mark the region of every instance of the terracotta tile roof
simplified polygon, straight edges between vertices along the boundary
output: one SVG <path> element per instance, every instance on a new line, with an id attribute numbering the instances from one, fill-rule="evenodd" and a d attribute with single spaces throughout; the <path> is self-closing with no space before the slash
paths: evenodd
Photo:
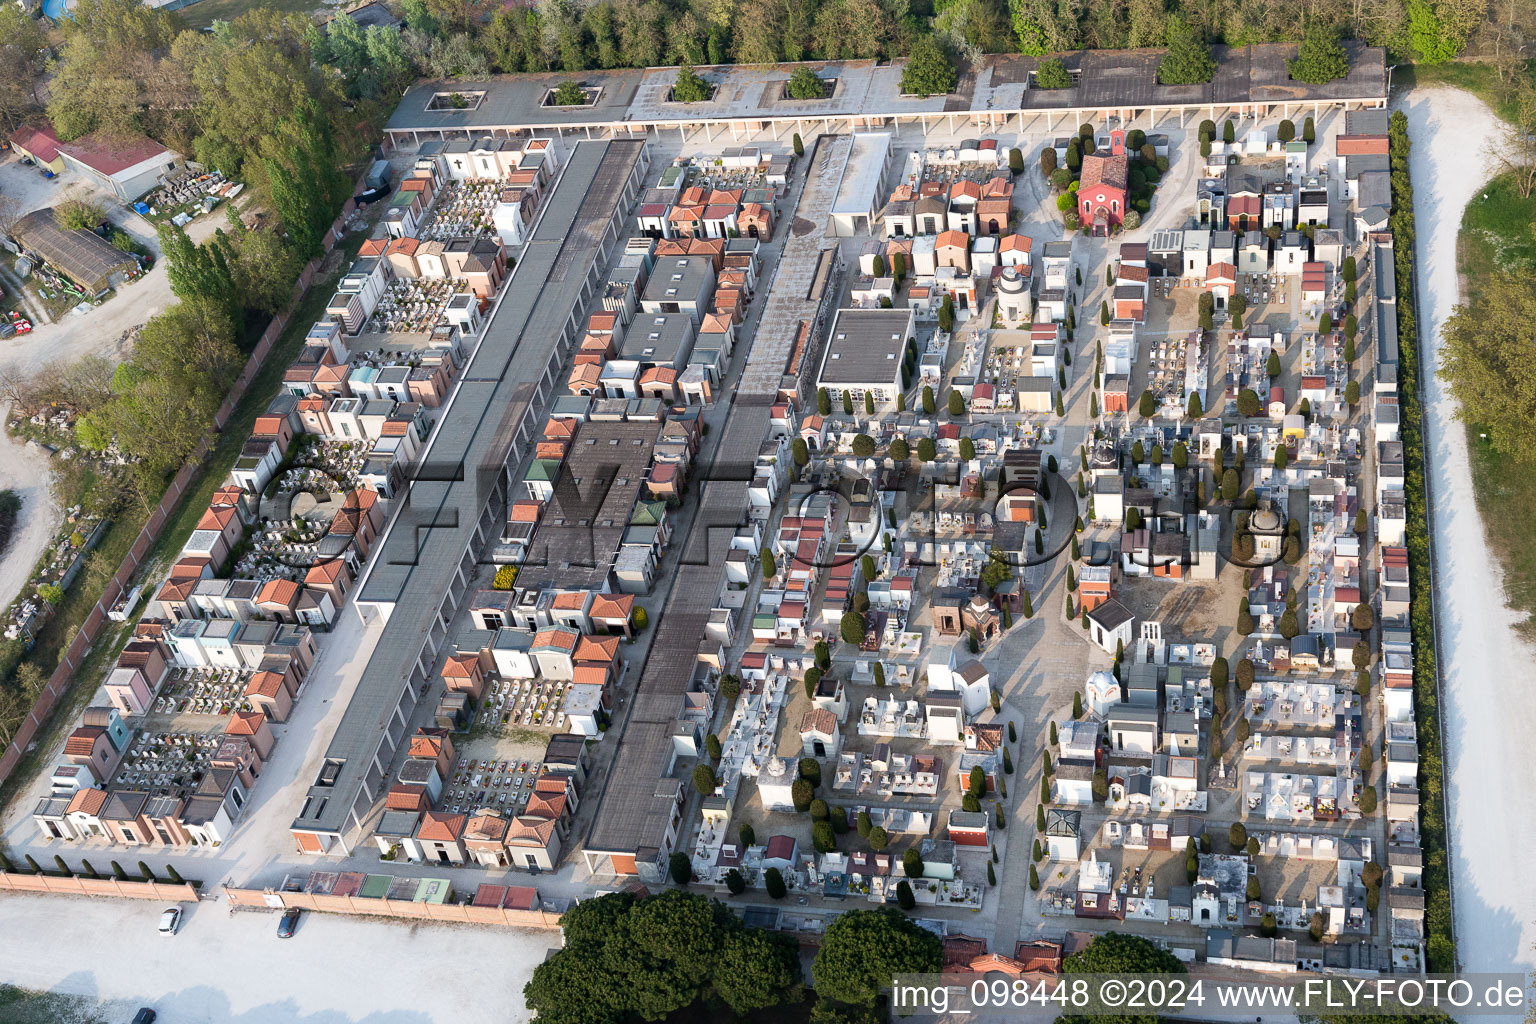
<path id="1" fill-rule="evenodd" d="M 835 714 L 827 708 L 816 707 L 806 712 L 802 717 L 800 725 L 800 733 L 815 732 L 830 735 L 836 732 L 838 723 Z"/>
<path id="2" fill-rule="evenodd" d="M 426 787 L 418 785 L 397 784 L 388 791 L 385 806 L 387 810 L 424 811 L 429 808 L 429 800 Z"/>
<path id="3" fill-rule="evenodd" d="M 106 732 L 105 728 L 100 726 L 82 726 L 75 729 L 70 735 L 66 742 L 64 752 L 66 756 L 81 756 L 88 757 L 93 754 L 97 740 L 105 736 Z"/>
<path id="4" fill-rule="evenodd" d="M 440 756 L 444 749 L 444 738 L 440 736 L 416 734 L 410 738 L 408 750 L 411 757 L 430 758 L 434 759 Z"/>
<path id="5" fill-rule="evenodd" d="M 541 630 L 535 635 L 532 647 L 539 647 L 550 646 L 570 652 L 574 651 L 579 641 L 579 635 L 568 630 L 554 628 Z"/>
<path id="6" fill-rule="evenodd" d="M 577 432 L 579 424 L 575 419 L 553 418 L 545 422 L 543 436 L 550 438 L 573 438 Z"/>
<path id="7" fill-rule="evenodd" d="M 508 823 L 506 841 L 509 846 L 514 845 L 528 847 L 548 847 L 556 829 L 556 824 L 554 820 L 521 816 Z"/>
<path id="8" fill-rule="evenodd" d="M 99 815 L 107 800 L 107 794 L 104 790 L 96 789 L 83 789 L 76 792 L 69 805 L 66 813 L 82 813 L 90 815 Z"/>
<path id="9" fill-rule="evenodd" d="M 1231 262 L 1220 262 L 1209 265 L 1205 279 L 1208 284 L 1221 280 L 1231 281 L 1235 282 L 1236 268 Z"/>
<path id="10" fill-rule="evenodd" d="M 632 610 L 636 595 L 628 594 L 599 594 L 594 597 L 593 604 L 589 613 L 591 617 L 612 620 L 623 619 L 627 620 Z"/>
<path id="11" fill-rule="evenodd" d="M 430 811 L 425 814 L 417 832 L 417 839 L 440 842 L 451 842 L 459 839 L 462 835 L 467 818 L 463 813 L 455 814 L 437 811 Z"/>
<path id="12" fill-rule="evenodd" d="M 611 662 L 616 656 L 621 637 L 616 636 L 583 636 L 577 646 L 574 655 L 576 662 L 597 662 L 604 663 Z"/>
<path id="13" fill-rule="evenodd" d="M 563 788 L 557 791 L 535 791 L 530 797 L 523 816 L 529 818 L 539 818 L 557 821 L 565 815 L 568 801 L 566 792 Z"/>
<path id="14" fill-rule="evenodd" d="M 1103 185 L 1123 189 L 1127 186 L 1128 174 L 1128 157 L 1124 153 L 1108 155 L 1095 154 L 1082 158 L 1080 192 L 1096 185 Z"/>
<path id="15" fill-rule="evenodd" d="M 541 517 L 543 502 L 527 499 L 511 502 L 508 511 L 508 522 L 516 522 L 537 523 Z"/>
<path id="16" fill-rule="evenodd" d="M 1354 136 L 1339 136 L 1336 140 L 1336 155 L 1341 156 L 1370 155 L 1387 155 L 1389 151 L 1389 141 L 1387 135 L 1358 135 Z"/>
<path id="17" fill-rule="evenodd" d="M 377 257 L 383 255 L 388 247 L 389 239 L 379 238 L 365 240 L 359 251 L 359 257 Z"/>
<path id="18" fill-rule="evenodd" d="M 235 509 L 227 506 L 221 506 L 216 508 L 210 508 L 204 512 L 195 529 L 200 530 L 224 531 L 232 521 L 238 518 Z"/>
<path id="19" fill-rule="evenodd" d="M 954 230 L 947 230 L 938 235 L 935 242 L 935 249 L 953 246 L 964 249 L 968 247 L 968 237 L 965 232 Z"/>
<path id="20" fill-rule="evenodd" d="M 570 591 L 556 595 L 552 604 L 552 610 L 569 611 L 579 611 L 585 608 L 589 595 L 588 591 Z"/>
<path id="21" fill-rule="evenodd" d="M 472 678 L 480 672 L 478 654 L 467 653 L 450 656 L 444 664 L 442 675 L 446 678 Z"/>
<path id="22" fill-rule="evenodd" d="M 257 604 L 273 604 L 285 607 L 292 608 L 297 602 L 301 588 L 295 581 L 283 579 L 275 579 L 267 582 L 259 591 L 257 597 Z"/>
<path id="23" fill-rule="evenodd" d="M 179 580 L 200 578 L 204 569 L 211 567 L 211 560 L 206 556 L 191 556 L 177 560 L 173 565 L 169 574 L 169 580 Z"/>
<path id="24" fill-rule="evenodd" d="M 611 666 L 606 663 L 589 662 L 585 664 L 576 664 L 573 669 L 573 683 L 603 686 L 608 682 Z"/>
<path id="25" fill-rule="evenodd" d="M 256 736 L 267 720 L 265 714 L 259 711 L 244 712 L 240 711 L 232 714 L 225 726 L 225 734 L 233 736 Z"/>
<path id="26" fill-rule="evenodd" d="M 640 385 L 652 384 L 675 385 L 678 374 L 673 367 L 653 366 L 644 371 L 639 379 Z"/>
<path id="27" fill-rule="evenodd" d="M 345 564 L 341 559 L 331 559 L 315 564 L 306 572 L 305 584 L 322 584 L 333 583 L 342 577 Z"/>
<path id="28" fill-rule="evenodd" d="M 248 682 L 245 691 L 246 696 L 276 697 L 279 692 L 285 688 L 283 674 L 271 671 L 263 671 L 255 674 Z"/>
<path id="29" fill-rule="evenodd" d="M 506 835 L 508 824 L 505 818 L 495 813 L 473 815 L 468 821 L 463 837 L 468 841 L 500 843 Z"/>
<path id="30" fill-rule="evenodd" d="M 961 198 L 976 200 L 981 198 L 982 191 L 979 183 L 967 180 L 960 180 L 952 184 L 950 190 L 950 201 Z"/>
<path id="31" fill-rule="evenodd" d="M 197 585 L 198 579 L 186 579 L 178 581 L 170 581 L 164 584 L 156 596 L 160 602 L 179 602 L 187 600 Z"/>

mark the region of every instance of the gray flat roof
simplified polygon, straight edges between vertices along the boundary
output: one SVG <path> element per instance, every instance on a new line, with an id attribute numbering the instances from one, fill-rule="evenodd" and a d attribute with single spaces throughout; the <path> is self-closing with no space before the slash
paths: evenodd
<path id="1" fill-rule="evenodd" d="M 844 308 L 838 310 L 834 318 L 818 379 L 824 385 L 891 383 L 899 378 L 907 341 L 912 334 L 913 310 Z"/>
<path id="2" fill-rule="evenodd" d="M 514 435 L 571 311 L 582 301 L 581 287 L 598 253 L 603 233 L 643 147 L 643 141 L 578 142 L 511 277 L 493 318 L 441 416 L 393 522 L 383 538 L 357 600 L 395 604 L 364 673 L 328 747 L 322 772 L 292 827 L 327 833 L 343 832 L 390 715 L 404 691 L 449 584 L 471 542 L 475 526 L 511 453 Z"/>
<path id="3" fill-rule="evenodd" d="M 674 68 L 581 72 L 582 85 L 600 90 L 596 104 L 579 107 L 544 106 L 549 91 L 572 76 L 563 72 L 510 75 L 482 80 L 429 80 L 409 89 L 386 125 L 387 132 L 434 132 L 470 136 L 492 131 L 591 126 L 635 126 L 730 120 L 778 120 L 1033 112 L 1094 109 L 1350 101 L 1384 101 L 1387 96 L 1385 50 L 1346 42 L 1352 68 L 1347 78 L 1315 86 L 1290 80 L 1285 62 L 1297 52 L 1295 44 L 1269 44 L 1242 48 L 1214 47 L 1217 70 L 1212 83 L 1185 86 L 1159 85 L 1155 77 L 1162 49 L 1088 51 L 1059 55 L 1069 70 L 1081 73 L 1074 88 L 1051 90 L 1026 88 L 1038 59 L 1014 54 L 989 55 L 973 75 L 962 76 L 954 94 L 921 98 L 901 94 L 900 82 L 905 60 L 814 63 L 814 69 L 837 84 L 829 99 L 799 101 L 786 98 L 783 87 L 796 65 L 732 65 L 694 68 L 716 90 L 709 101 L 691 104 L 671 102 L 669 93 L 677 75 Z M 458 108 L 440 101 L 456 92 L 469 102 Z"/>

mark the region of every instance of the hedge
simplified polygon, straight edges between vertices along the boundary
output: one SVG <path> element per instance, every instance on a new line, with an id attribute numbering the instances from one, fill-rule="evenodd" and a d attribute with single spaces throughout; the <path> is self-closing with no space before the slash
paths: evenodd
<path id="1" fill-rule="evenodd" d="M 1413 643 L 1414 684 L 1419 753 L 1420 841 L 1424 856 L 1422 885 L 1425 891 L 1428 970 L 1433 973 L 1457 970 L 1450 890 L 1444 796 L 1438 678 L 1424 453 L 1422 388 L 1414 270 L 1415 230 L 1406 115 L 1394 111 L 1389 122 L 1389 157 L 1393 204 L 1388 225 L 1394 240 L 1395 275 L 1398 294 L 1399 398 L 1403 410 L 1401 432 L 1405 463 L 1406 544 L 1410 568 L 1410 626 Z"/>

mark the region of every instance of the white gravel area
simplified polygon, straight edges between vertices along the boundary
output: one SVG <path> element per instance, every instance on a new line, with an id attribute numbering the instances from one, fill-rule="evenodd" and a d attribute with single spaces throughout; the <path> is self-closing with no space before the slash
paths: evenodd
<path id="1" fill-rule="evenodd" d="M 1469 971 L 1528 971 L 1536 966 L 1536 877 L 1529 869 L 1529 852 L 1536 848 L 1536 761 L 1528 756 L 1536 725 L 1536 691 L 1527 685 L 1536 650 L 1515 632 L 1520 616 L 1504 605 L 1501 569 L 1487 543 L 1473 489 L 1464 426 L 1455 418 L 1456 404 L 1438 376 L 1430 375 L 1426 381 L 1430 474 L 1441 624 L 1440 645 L 1456 926 L 1461 967 Z M 1459 296 L 1455 246 L 1465 205 L 1499 168 L 1496 159 L 1468 160 L 1468 154 L 1483 154 L 1500 139 L 1501 123 L 1484 103 L 1459 89 L 1415 89 L 1397 101 L 1410 120 L 1418 247 L 1418 279 L 1423 337 L 1437 339 Z M 1437 345 L 1432 366 L 1438 371 L 1440 363 Z"/>
<path id="2" fill-rule="evenodd" d="M 182 929 L 172 938 L 156 933 L 161 903 L 15 895 L 0 897 L 0 931 L 27 939 L 6 944 L 0 980 L 32 989 L 89 997 L 107 1020 L 127 1024 L 139 1006 L 152 1006 L 166 1024 L 512 1024 L 529 1020 L 521 990 L 548 949 L 559 942 L 557 933 L 447 925 L 408 925 L 322 914 L 304 914 L 292 939 L 276 937 L 277 912 L 242 911 L 230 914 L 222 901 L 185 905 Z"/>

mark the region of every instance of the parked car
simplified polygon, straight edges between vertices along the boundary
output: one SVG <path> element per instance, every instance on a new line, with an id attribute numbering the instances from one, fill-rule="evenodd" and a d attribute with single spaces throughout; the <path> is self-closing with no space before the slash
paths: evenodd
<path id="1" fill-rule="evenodd" d="M 158 929 L 161 934 L 170 935 L 175 935 L 178 930 L 182 915 L 182 910 L 178 907 L 165 909 L 160 918 Z"/>
<path id="2" fill-rule="evenodd" d="M 140 1008 L 133 1019 L 132 1024 L 152 1024 L 156 1021 L 157 1015 L 156 1011 L 151 1008 L 145 1007 Z"/>
<path id="3" fill-rule="evenodd" d="M 283 938 L 292 937 L 302 912 L 296 908 L 289 908 L 281 916 L 278 924 L 277 933 L 278 937 Z"/>

